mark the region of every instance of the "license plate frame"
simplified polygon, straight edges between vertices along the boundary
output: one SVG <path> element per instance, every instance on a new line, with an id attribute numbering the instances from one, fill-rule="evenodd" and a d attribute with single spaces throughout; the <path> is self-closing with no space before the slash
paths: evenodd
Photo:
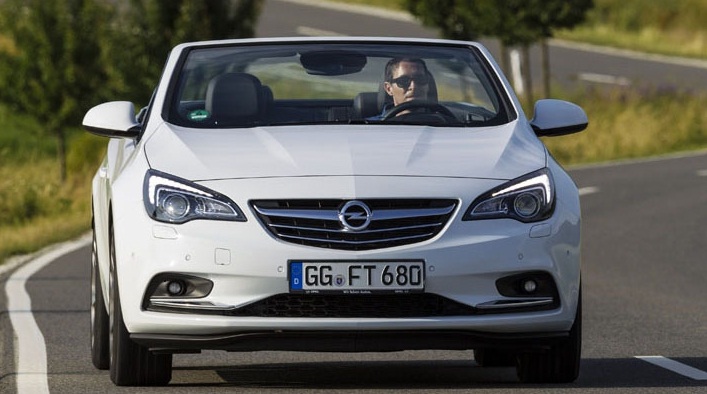
<path id="1" fill-rule="evenodd" d="M 380 260 L 358 261 L 322 260 L 289 260 L 288 265 L 288 286 L 291 293 L 317 294 L 322 293 L 349 294 L 413 293 L 424 292 L 425 286 L 425 260 Z"/>

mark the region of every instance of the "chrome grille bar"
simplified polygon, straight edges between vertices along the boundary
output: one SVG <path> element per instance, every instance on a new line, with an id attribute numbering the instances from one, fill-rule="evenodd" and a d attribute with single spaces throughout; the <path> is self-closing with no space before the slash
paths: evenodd
<path id="1" fill-rule="evenodd" d="M 365 234 L 411 230 L 440 226 L 444 224 L 440 222 L 419 225 L 378 229 L 357 231 L 355 234 Z M 294 226 L 274 224 L 268 224 L 269 227 L 280 229 L 290 229 L 294 230 L 318 232 L 335 233 L 342 233 L 349 234 L 352 232 L 341 229 L 335 229 L 319 228 L 299 226 Z"/>
<path id="2" fill-rule="evenodd" d="M 254 206 L 255 210 L 260 214 L 270 217 L 281 217 L 302 219 L 321 220 L 338 221 L 338 210 L 309 210 L 287 209 L 270 209 Z"/>
<path id="3" fill-rule="evenodd" d="M 317 242 L 325 242 L 339 244 L 358 245 L 362 245 L 376 243 L 401 241 L 406 240 L 410 240 L 429 237 L 435 233 L 427 233 L 418 235 L 402 237 L 390 238 L 383 238 L 372 240 L 355 241 L 342 239 L 332 239 L 312 238 L 295 236 L 285 235 L 279 235 L 283 238 L 293 239 L 306 241 Z"/>

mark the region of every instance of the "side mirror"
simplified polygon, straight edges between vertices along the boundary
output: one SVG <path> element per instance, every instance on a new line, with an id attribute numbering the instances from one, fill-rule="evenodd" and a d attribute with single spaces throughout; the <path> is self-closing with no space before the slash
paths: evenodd
<path id="1" fill-rule="evenodd" d="M 536 135 L 541 136 L 558 136 L 570 134 L 582 131 L 588 126 L 588 119 L 584 110 L 580 107 L 572 103 L 566 101 L 551 99 L 544 99 L 536 102 L 534 110 L 534 117 L 530 123 Z"/>
<path id="2" fill-rule="evenodd" d="M 100 136 L 126 138 L 137 138 L 141 130 L 141 125 L 136 119 L 134 106 L 131 102 L 123 101 L 115 101 L 101 104 L 90 109 L 84 117 L 82 124 L 87 131 Z"/>

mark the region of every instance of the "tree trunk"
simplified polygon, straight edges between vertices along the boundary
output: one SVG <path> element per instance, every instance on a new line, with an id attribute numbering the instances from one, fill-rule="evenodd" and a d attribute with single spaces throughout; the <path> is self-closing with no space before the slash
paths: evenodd
<path id="1" fill-rule="evenodd" d="M 64 131 L 60 128 L 56 134 L 58 139 L 57 154 L 59 162 L 60 178 L 63 185 L 67 179 L 67 162 L 66 155 L 66 137 Z"/>
<path id="2" fill-rule="evenodd" d="M 510 75 L 511 71 L 509 64 L 509 51 L 507 46 L 502 42 L 500 44 L 500 55 L 501 67 L 505 75 Z"/>

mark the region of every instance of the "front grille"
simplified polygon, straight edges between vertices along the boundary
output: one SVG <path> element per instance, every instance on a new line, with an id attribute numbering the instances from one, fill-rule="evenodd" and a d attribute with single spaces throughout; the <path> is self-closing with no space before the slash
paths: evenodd
<path id="1" fill-rule="evenodd" d="M 354 200 L 358 206 L 354 209 L 349 221 L 357 226 L 346 226 L 341 218 L 342 211 L 349 201 L 345 200 L 264 200 L 252 201 L 251 204 L 259 219 L 274 236 L 284 241 L 303 245 L 326 248 L 348 250 L 367 250 L 397 246 L 415 243 L 430 239 L 438 234 L 450 218 L 457 204 L 457 200 L 447 199 L 406 199 L 384 200 Z M 364 214 L 362 204 L 369 209 L 370 215 Z M 363 225 L 365 217 L 370 218 L 370 223 Z"/>
<path id="2" fill-rule="evenodd" d="M 235 310 L 227 312 L 229 315 L 238 316 L 265 317 L 337 318 L 404 318 L 472 315 L 478 313 L 474 308 L 435 294 L 425 293 L 408 294 L 362 295 L 341 295 L 329 294 L 325 295 L 291 294 L 279 294 Z"/>

